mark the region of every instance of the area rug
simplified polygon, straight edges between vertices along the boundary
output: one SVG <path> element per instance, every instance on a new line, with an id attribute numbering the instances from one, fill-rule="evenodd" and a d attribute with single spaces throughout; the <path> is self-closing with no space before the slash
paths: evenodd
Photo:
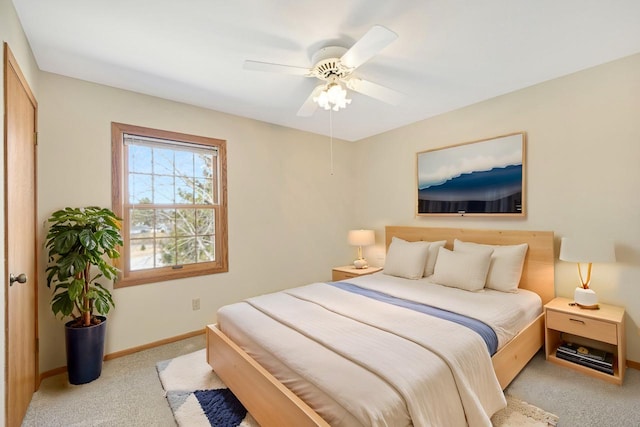
<path id="1" fill-rule="evenodd" d="M 157 363 L 157 371 L 168 401 L 177 423 L 181 427 L 237 427 L 258 427 L 257 423 L 225 385 L 212 370 L 206 361 L 206 353 L 204 349 L 182 356 Z M 492 416 L 493 427 L 543 427 L 556 426 L 558 417 L 545 411 L 511 396 L 507 396 L 508 407 Z"/>
<path id="2" fill-rule="evenodd" d="M 535 406 L 509 395 L 506 396 L 508 406 L 494 415 L 491 420 L 494 427 L 556 427 L 558 422 L 559 417 L 543 410 Z"/>
<path id="3" fill-rule="evenodd" d="M 206 351 L 205 349 L 157 363 L 156 367 L 170 407 L 177 423 L 181 427 L 207 427 L 212 426 L 219 427 L 259 427 L 259 425 L 213 371 L 206 361 Z"/>

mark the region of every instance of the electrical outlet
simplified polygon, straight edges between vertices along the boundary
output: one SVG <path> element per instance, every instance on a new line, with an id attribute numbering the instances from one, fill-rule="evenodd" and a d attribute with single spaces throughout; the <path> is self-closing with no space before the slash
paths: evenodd
<path id="1" fill-rule="evenodd" d="M 200 299 L 198 298 L 194 298 L 196 299 L 192 299 L 192 310 L 195 311 L 200 309 Z"/>

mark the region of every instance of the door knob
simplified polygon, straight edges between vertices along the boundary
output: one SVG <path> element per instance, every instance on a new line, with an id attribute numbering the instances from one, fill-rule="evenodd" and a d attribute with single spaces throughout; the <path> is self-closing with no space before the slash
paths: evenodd
<path id="1" fill-rule="evenodd" d="M 22 283 L 26 283 L 27 282 L 27 278 L 26 274 L 22 273 L 17 276 L 14 276 L 14 274 L 10 274 L 10 286 L 12 286 L 14 282 Z"/>

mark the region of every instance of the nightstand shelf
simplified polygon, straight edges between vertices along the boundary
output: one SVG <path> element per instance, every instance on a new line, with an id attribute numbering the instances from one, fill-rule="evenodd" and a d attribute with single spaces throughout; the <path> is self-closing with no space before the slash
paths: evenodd
<path id="1" fill-rule="evenodd" d="M 346 266 L 336 267 L 332 269 L 332 281 L 338 281 L 353 278 L 375 273 L 383 269 L 380 267 L 370 267 L 363 269 L 357 269 L 352 265 L 348 265 Z"/>
<path id="2" fill-rule="evenodd" d="M 583 309 L 577 306 L 570 306 L 572 299 L 562 298 L 556 298 L 545 305 L 545 349 L 546 359 L 553 363 L 570 368 L 615 384 L 621 385 L 624 379 L 626 364 L 626 355 L 624 325 L 624 308 L 605 304 L 601 304 L 598 310 Z M 561 359 L 556 356 L 556 351 L 563 342 L 571 342 L 579 345 L 591 347 L 613 353 L 613 375 L 606 373 L 569 361 Z"/>

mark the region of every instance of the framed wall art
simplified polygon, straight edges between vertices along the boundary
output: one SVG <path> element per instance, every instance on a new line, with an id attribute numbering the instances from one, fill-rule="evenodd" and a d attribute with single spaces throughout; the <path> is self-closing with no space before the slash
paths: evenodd
<path id="1" fill-rule="evenodd" d="M 418 216 L 438 215 L 459 216 L 476 215 L 499 216 L 525 216 L 525 166 L 526 136 L 525 132 L 520 132 L 417 153 L 417 175 L 416 212 Z"/>

